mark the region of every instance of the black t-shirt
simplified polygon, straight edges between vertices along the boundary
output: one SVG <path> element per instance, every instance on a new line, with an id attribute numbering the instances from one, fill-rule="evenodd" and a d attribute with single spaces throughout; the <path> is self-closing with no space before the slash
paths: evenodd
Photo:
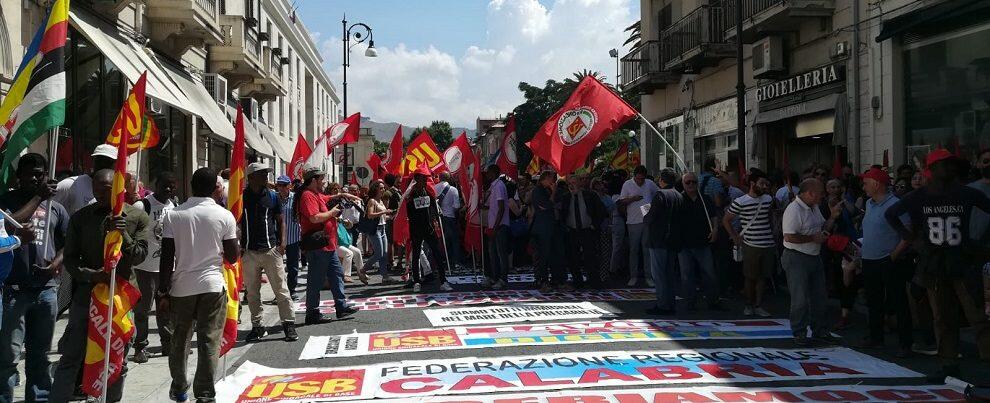
<path id="1" fill-rule="evenodd" d="M 936 193 L 927 186 L 914 191 L 906 195 L 885 212 L 885 218 L 891 226 L 899 232 L 902 238 L 909 239 L 920 236 L 927 250 L 962 255 L 970 242 L 970 216 L 974 207 L 990 213 L 990 199 L 977 190 L 958 184 L 950 184 L 942 192 Z M 910 216 L 912 229 L 909 231 L 901 222 L 899 217 L 906 213 Z"/>
<path id="2" fill-rule="evenodd" d="M 712 199 L 705 195 L 699 194 L 698 199 L 691 199 L 686 193 L 682 192 L 682 201 L 678 211 L 674 216 L 674 224 L 680 240 L 680 246 L 687 248 L 700 248 L 709 245 L 708 239 L 711 233 L 711 225 L 716 225 L 714 219 L 710 222 L 708 217 L 714 217 L 716 212 L 716 208 Z"/>
<path id="3" fill-rule="evenodd" d="M 415 190 L 411 191 L 406 200 L 406 205 L 410 229 L 411 234 L 423 235 L 428 234 L 433 231 L 431 219 L 435 216 L 437 210 L 436 201 L 425 189 Z"/>

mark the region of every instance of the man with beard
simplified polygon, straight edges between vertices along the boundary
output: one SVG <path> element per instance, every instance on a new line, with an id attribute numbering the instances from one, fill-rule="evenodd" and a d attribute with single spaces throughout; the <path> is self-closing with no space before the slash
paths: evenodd
<path id="1" fill-rule="evenodd" d="M 748 176 L 750 186 L 749 193 L 734 200 L 729 206 L 723 219 L 723 225 L 737 247 L 742 249 L 744 282 L 744 294 L 747 304 L 744 310 L 744 316 L 757 315 L 763 317 L 772 316 L 761 305 L 767 281 L 777 267 L 777 258 L 776 245 L 772 230 L 771 211 L 776 210 L 775 199 L 769 195 L 770 182 L 762 171 L 753 168 Z M 738 232 L 733 225 L 733 219 L 740 217 L 742 231 Z"/>

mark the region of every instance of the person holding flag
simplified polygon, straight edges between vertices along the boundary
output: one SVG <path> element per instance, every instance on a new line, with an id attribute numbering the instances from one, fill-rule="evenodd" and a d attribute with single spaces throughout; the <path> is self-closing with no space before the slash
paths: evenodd
<path id="1" fill-rule="evenodd" d="M 198 342 L 198 361 L 193 383 L 194 396 L 199 401 L 212 400 L 215 396 L 214 383 L 224 325 L 227 300 L 223 270 L 223 262 L 235 264 L 239 256 L 236 222 L 232 213 L 218 204 L 210 197 L 218 187 L 217 174 L 208 168 L 201 168 L 194 172 L 191 182 L 192 197 L 163 217 L 158 290 L 156 294 L 159 308 L 169 314 L 174 328 L 174 343 L 170 346 L 169 365 L 172 381 L 168 396 L 176 401 L 186 401 L 189 384 L 186 373 L 188 341 L 195 328 Z"/>
<path id="2" fill-rule="evenodd" d="M 64 250 L 64 268 L 71 274 L 73 290 L 67 326 L 59 347 L 60 359 L 55 369 L 53 386 L 49 401 L 64 402 L 72 399 L 78 377 L 87 356 L 87 347 L 90 318 L 90 306 L 93 287 L 110 283 L 110 273 L 104 270 L 104 241 L 108 232 L 116 230 L 121 232 L 120 258 L 116 270 L 118 278 L 131 282 L 133 266 L 143 262 L 147 255 L 153 226 L 149 217 L 143 210 L 124 204 L 121 215 L 112 215 L 111 200 L 115 171 L 106 168 L 93 173 L 91 190 L 96 202 L 82 208 L 70 217 Z M 108 402 L 120 401 L 122 397 L 123 383 L 126 372 L 126 358 L 122 358 L 119 371 L 119 379 L 104 389 Z M 85 362 L 86 366 L 94 365 L 103 370 L 102 354 L 97 362 Z M 122 357 L 126 357 L 127 347 L 125 343 Z M 84 380 L 84 390 L 88 386 Z"/>
<path id="3" fill-rule="evenodd" d="M 413 182 L 403 199 L 408 218 L 409 243 L 406 247 L 411 249 L 410 269 L 412 273 L 412 280 L 410 284 L 414 292 L 420 292 L 422 285 L 422 268 L 420 264 L 420 257 L 424 243 L 437 262 L 438 280 L 442 291 L 452 291 L 452 286 L 446 281 L 446 260 L 440 250 L 435 228 L 439 223 L 437 200 L 434 189 L 428 185 L 428 180 L 432 174 L 424 161 L 413 173 Z"/>

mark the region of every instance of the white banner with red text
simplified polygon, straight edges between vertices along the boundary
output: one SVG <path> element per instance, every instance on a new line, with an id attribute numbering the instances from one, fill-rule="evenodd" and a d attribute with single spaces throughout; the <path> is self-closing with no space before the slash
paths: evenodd
<path id="1" fill-rule="evenodd" d="M 433 326 L 495 324 L 544 320 L 565 320 L 615 317 L 612 313 L 597 306 L 590 302 L 579 302 L 575 303 L 515 303 L 481 307 L 444 308 L 425 310 L 423 312 Z"/>
<path id="2" fill-rule="evenodd" d="M 559 292 L 541 293 L 536 290 L 510 290 L 442 293 L 428 294 L 390 295 L 350 299 L 349 303 L 362 310 L 372 310 L 453 306 L 476 305 L 491 303 L 533 302 L 636 301 L 652 300 L 656 298 L 653 289 L 613 289 L 611 290 L 580 290 L 569 292 Z M 334 312 L 333 300 L 323 300 L 320 305 L 320 311 L 326 313 Z M 296 313 L 305 313 L 307 308 L 305 304 L 301 302 L 295 305 Z"/>

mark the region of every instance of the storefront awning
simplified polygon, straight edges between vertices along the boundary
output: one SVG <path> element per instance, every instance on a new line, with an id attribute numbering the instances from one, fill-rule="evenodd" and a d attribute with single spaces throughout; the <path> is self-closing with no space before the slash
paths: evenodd
<path id="1" fill-rule="evenodd" d="M 163 63 L 161 67 L 174 82 L 186 95 L 189 102 L 189 107 L 195 109 L 195 113 L 200 116 L 212 132 L 221 138 L 231 142 L 234 142 L 234 129 L 232 124 L 225 116 L 220 106 L 207 91 L 203 85 L 182 69 L 176 66 Z"/>
<path id="2" fill-rule="evenodd" d="M 881 42 L 925 25 L 938 25 L 958 17 L 969 16 L 979 13 L 990 13 L 990 2 L 983 0 L 951 0 L 920 8 L 900 16 L 884 21 L 880 34 L 876 38 L 876 42 Z"/>
<path id="3" fill-rule="evenodd" d="M 290 141 L 286 138 L 275 133 L 265 124 L 258 124 L 258 129 L 262 136 L 271 146 L 276 156 L 284 162 L 288 163 L 291 159 L 294 148 Z"/>
<path id="4" fill-rule="evenodd" d="M 247 147 L 267 157 L 275 157 L 271 147 L 262 137 L 258 130 L 257 126 L 252 122 L 246 119 L 245 120 L 244 125 L 245 135 L 245 139 Z M 227 105 L 226 110 L 227 116 L 232 123 L 236 118 L 236 108 Z"/>
<path id="5" fill-rule="evenodd" d="M 756 117 L 754 125 L 766 124 L 798 116 L 816 113 L 828 110 L 835 109 L 839 97 L 845 97 L 845 94 L 831 94 L 826 96 L 789 106 L 765 111 L 760 111 Z"/>

